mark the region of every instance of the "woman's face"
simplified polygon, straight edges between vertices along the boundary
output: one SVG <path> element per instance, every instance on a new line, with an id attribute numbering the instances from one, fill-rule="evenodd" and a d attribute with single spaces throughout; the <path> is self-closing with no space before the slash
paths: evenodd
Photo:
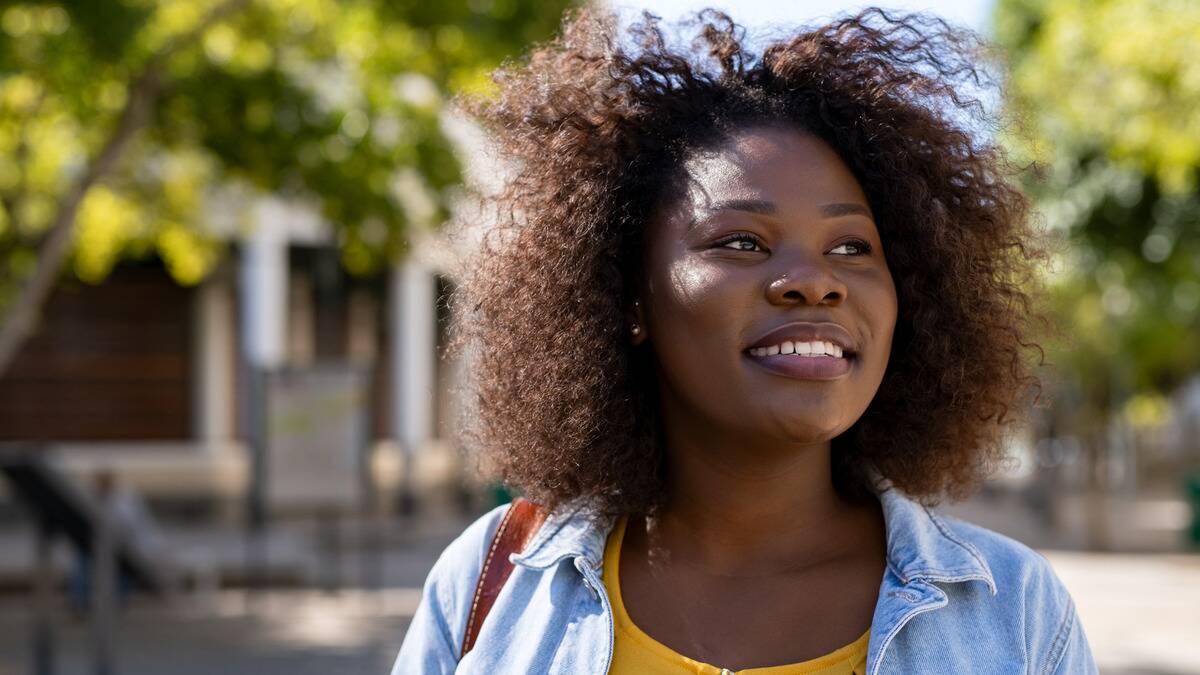
<path id="1" fill-rule="evenodd" d="M 693 157 L 684 164 L 686 190 L 656 216 L 648 237 L 640 314 L 645 329 L 635 341 L 650 340 L 656 358 L 664 413 L 673 409 L 709 428 L 803 443 L 827 441 L 848 429 L 863 413 L 877 391 L 886 368 L 897 312 L 896 292 L 867 199 L 853 174 L 828 145 L 808 133 L 780 128 L 751 128 L 736 134 L 720 147 Z"/>

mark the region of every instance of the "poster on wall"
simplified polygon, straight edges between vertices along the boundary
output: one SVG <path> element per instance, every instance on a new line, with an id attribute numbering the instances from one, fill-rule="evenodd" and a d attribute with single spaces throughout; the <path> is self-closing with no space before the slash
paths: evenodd
<path id="1" fill-rule="evenodd" d="M 370 378 L 367 368 L 338 364 L 303 368 L 290 368 L 272 373 L 268 378 L 267 403 L 267 435 L 266 498 L 269 510 L 275 512 L 347 510 L 360 506 L 365 482 L 365 462 L 368 440 L 368 405 Z"/>

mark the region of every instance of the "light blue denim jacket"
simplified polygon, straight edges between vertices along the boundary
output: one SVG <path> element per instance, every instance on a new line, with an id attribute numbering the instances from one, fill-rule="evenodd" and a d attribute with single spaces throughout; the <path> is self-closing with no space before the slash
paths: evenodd
<path id="1" fill-rule="evenodd" d="M 867 661 L 868 674 L 1073 674 L 1098 672 L 1072 600 L 1044 557 L 1020 543 L 986 529 L 932 512 L 891 488 L 879 493 L 886 524 L 887 563 L 872 622 Z M 492 674 L 572 673 L 606 675 L 613 653 L 613 611 L 601 580 L 604 546 L 615 519 L 596 519 L 578 503 L 555 510 L 521 554 L 513 554 L 514 570 L 481 627 L 474 649 L 459 661 L 459 652 L 479 572 L 494 532 L 508 505 L 497 507 L 474 522 L 444 550 L 427 577 L 420 602 L 393 667 L 392 675 L 443 673 Z"/>

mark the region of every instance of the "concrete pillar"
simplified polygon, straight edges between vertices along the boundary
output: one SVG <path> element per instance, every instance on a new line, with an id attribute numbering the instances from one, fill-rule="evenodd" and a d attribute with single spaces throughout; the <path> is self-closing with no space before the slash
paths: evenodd
<path id="1" fill-rule="evenodd" d="M 215 447 L 215 442 L 229 441 L 235 436 L 233 403 L 236 399 L 234 377 L 237 356 L 233 290 L 231 280 L 225 270 L 220 270 L 197 289 L 193 320 L 193 419 L 194 439 L 207 442 L 205 447 Z"/>
<path id="2" fill-rule="evenodd" d="M 431 437 L 433 422 L 433 405 L 435 400 L 436 318 L 435 295 L 435 279 L 433 271 L 421 263 L 410 259 L 393 267 L 390 276 L 388 331 L 392 356 L 389 382 L 393 392 L 392 433 L 401 448 L 404 468 L 400 490 L 400 505 L 403 512 L 410 512 L 415 505 L 413 475 L 415 455 Z"/>
<path id="3" fill-rule="evenodd" d="M 293 366 L 311 366 L 316 360 L 316 323 L 313 296 L 313 285 L 311 276 L 307 271 L 297 270 L 288 274 L 288 297 L 286 346 L 286 362 Z"/>
<path id="4" fill-rule="evenodd" d="M 377 360 L 378 347 L 376 341 L 379 322 L 379 304 L 374 296 L 364 289 L 355 289 L 349 294 L 347 320 L 347 357 L 351 363 L 367 365 L 372 364 Z"/>

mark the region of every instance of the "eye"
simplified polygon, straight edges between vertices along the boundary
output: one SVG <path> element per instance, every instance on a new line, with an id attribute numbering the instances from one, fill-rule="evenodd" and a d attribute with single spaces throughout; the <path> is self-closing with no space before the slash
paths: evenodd
<path id="1" fill-rule="evenodd" d="M 743 233 L 739 233 L 724 238 L 715 242 L 716 246 L 728 248 L 741 251 L 754 251 L 756 247 L 762 248 L 762 243 L 760 239 L 752 235 Z M 727 246 L 732 243 L 740 243 L 749 244 L 749 246 Z"/>
<path id="2" fill-rule="evenodd" d="M 851 240 L 838 245 L 828 252 L 839 255 L 844 255 L 857 256 L 869 254 L 872 250 L 871 244 L 861 240 Z"/>

